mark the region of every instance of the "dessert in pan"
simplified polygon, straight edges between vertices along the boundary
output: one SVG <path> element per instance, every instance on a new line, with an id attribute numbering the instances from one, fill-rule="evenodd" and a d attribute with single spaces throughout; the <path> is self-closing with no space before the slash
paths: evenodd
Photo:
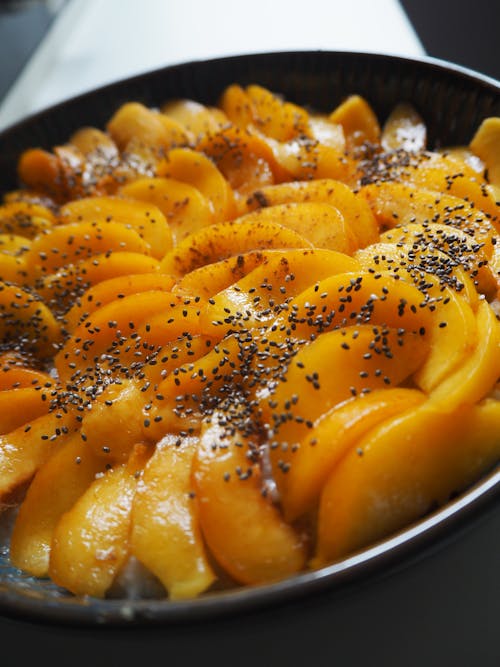
<path id="1" fill-rule="evenodd" d="M 47 577 L 72 594 L 97 597 L 133 596 L 191 599 L 214 591 L 270 583 L 334 563 L 394 533 L 441 506 L 493 468 L 500 457 L 500 324 L 498 320 L 499 254 L 500 118 L 485 118 L 464 146 L 429 147 L 425 120 L 414 106 L 401 101 L 386 118 L 378 118 L 367 97 L 353 93 L 328 112 L 298 104 L 261 84 L 228 85 L 215 106 L 192 99 L 170 99 L 157 109 L 132 100 L 119 106 L 104 127 L 85 126 L 48 151 L 33 146 L 18 157 L 19 189 L 9 191 L 0 209 L 1 407 L 0 414 L 0 500 L 14 517 L 9 550 L 11 565 L 37 577 Z"/>

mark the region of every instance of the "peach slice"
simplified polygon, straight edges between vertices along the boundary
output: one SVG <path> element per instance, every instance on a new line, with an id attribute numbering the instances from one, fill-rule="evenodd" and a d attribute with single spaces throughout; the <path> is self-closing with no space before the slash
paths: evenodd
<path id="1" fill-rule="evenodd" d="M 50 309 L 43 303 L 38 294 L 14 284 L 0 282 L 0 335 L 4 343 L 15 340 L 16 346 L 20 344 L 41 356 L 53 354 L 55 344 L 61 340 L 61 328 Z"/>
<path id="2" fill-rule="evenodd" d="M 101 281 L 86 291 L 69 311 L 65 315 L 65 327 L 68 332 L 72 331 L 98 309 L 107 305 L 113 301 L 135 294 L 153 290 L 160 290 L 169 291 L 173 286 L 175 279 L 171 276 L 155 272 L 151 273 L 130 274 L 118 276 Z"/>
<path id="3" fill-rule="evenodd" d="M 64 205 L 60 210 L 59 222 L 63 224 L 78 222 L 86 222 L 101 225 L 111 222 L 119 223 L 137 232 L 151 249 L 151 255 L 158 259 L 162 258 L 167 251 L 171 249 L 173 245 L 172 232 L 162 211 L 150 201 L 142 201 L 138 199 L 126 199 L 119 197 L 88 197 L 75 200 Z"/>
<path id="4" fill-rule="evenodd" d="M 65 266 L 100 254 L 116 251 L 126 251 L 139 253 L 147 255 L 151 254 L 149 244 L 134 230 L 120 223 L 110 222 L 99 224 L 86 222 L 56 226 L 46 233 L 40 235 L 35 238 L 30 249 L 25 256 L 28 268 L 28 274 L 33 279 L 53 272 Z"/>
<path id="5" fill-rule="evenodd" d="M 15 256 L 0 251 L 0 281 L 23 285 L 27 285 L 26 277 L 27 273 L 27 267 L 26 262 L 23 256 Z"/>
<path id="6" fill-rule="evenodd" d="M 143 409 L 148 400 L 148 392 L 141 389 L 148 388 L 147 380 L 143 385 L 129 380 L 114 384 L 108 385 L 92 403 L 92 409 L 84 413 L 80 428 L 80 434 L 88 449 L 111 465 L 123 463 L 127 461 L 135 444 L 143 441 L 144 417 Z"/>
<path id="7" fill-rule="evenodd" d="M 113 140 L 121 151 L 125 149 L 131 140 L 138 140 L 145 146 L 159 150 L 167 150 L 173 146 L 188 142 L 188 135 L 179 123 L 137 102 L 129 102 L 122 105 L 108 121 L 106 129 Z"/>
<path id="8" fill-rule="evenodd" d="M 431 400 L 437 404 L 451 407 L 470 404 L 480 401 L 491 392 L 500 376 L 500 324 L 488 302 L 482 301 L 479 306 L 476 316 L 477 328 L 477 341 L 475 347 L 461 365 L 434 388 L 430 395 Z"/>
<path id="9" fill-rule="evenodd" d="M 412 223 L 386 231 L 381 236 L 381 242 L 386 242 L 410 244 L 414 245 L 416 250 L 425 250 L 429 248 L 436 248 L 450 256 L 452 261 L 461 265 L 474 281 L 477 286 L 477 290 L 488 297 L 495 297 L 500 284 L 500 277 L 496 273 L 495 266 L 489 262 L 490 258 L 495 258 L 495 249 L 494 235 L 490 230 L 487 237 L 476 235 L 449 225 L 437 223 Z"/>
<path id="10" fill-rule="evenodd" d="M 378 225 L 374 215 L 364 198 L 354 193 L 350 187 L 341 181 L 326 178 L 303 182 L 290 182 L 261 188 L 253 193 L 248 199 L 248 205 L 251 209 L 295 202 L 321 202 L 330 204 L 339 210 L 356 237 L 358 246 L 363 247 L 378 240 Z"/>
<path id="11" fill-rule="evenodd" d="M 264 422 L 270 431 L 271 447 L 270 454 L 278 487 L 286 475 L 296 447 L 313 430 L 315 421 L 339 404 L 351 397 L 386 387 L 396 387 L 417 370 L 425 359 L 428 351 L 428 342 L 418 334 L 407 332 L 403 334 L 394 329 L 361 325 L 352 326 L 322 334 L 313 341 L 303 346 L 293 357 L 285 371 L 280 364 L 269 376 L 267 387 L 258 391 Z"/>
<path id="12" fill-rule="evenodd" d="M 55 217 L 51 210 L 45 206 L 38 204 L 22 201 L 12 201 L 0 206 L 0 229 L 2 233 L 19 235 L 27 239 L 32 239 L 44 230 L 50 229 L 55 223 Z"/>
<path id="13" fill-rule="evenodd" d="M 207 134 L 199 139 L 195 148 L 213 160 L 233 189 L 237 210 L 245 209 L 244 197 L 257 187 L 284 180 L 288 177 L 288 173 L 280 167 L 268 142 L 250 127 L 244 128 L 229 124 L 216 132 Z"/>
<path id="14" fill-rule="evenodd" d="M 118 251 L 109 253 L 100 253 L 89 258 L 65 266 L 50 274 L 38 279 L 36 283 L 38 293 L 50 304 L 54 301 L 59 305 L 67 309 L 73 305 L 75 299 L 81 292 L 98 283 L 115 277 L 128 275 L 159 272 L 159 262 L 151 256 L 135 252 Z"/>
<path id="15" fill-rule="evenodd" d="M 224 126 L 228 124 L 229 120 L 222 110 L 216 107 L 209 107 L 190 99 L 174 99 L 169 101 L 161 107 L 161 113 L 181 124 L 187 131 L 196 137 L 210 133 L 216 132 Z"/>
<path id="16" fill-rule="evenodd" d="M 498 156 L 500 144 L 500 117 L 491 117 L 483 120 L 470 143 L 470 148 L 486 165 L 488 172 L 488 180 L 496 186 L 500 186 L 500 160 Z M 500 217 L 500 209 L 498 214 Z"/>
<path id="17" fill-rule="evenodd" d="M 426 403 L 380 425 L 366 435 L 333 470 L 323 489 L 319 510 L 317 554 L 312 564 L 316 567 L 324 565 L 369 545 L 420 518 L 438 504 L 446 503 L 452 494 L 462 490 L 490 468 L 500 458 L 500 402 L 490 400 L 475 406 L 461 406 L 450 409 Z"/>
<path id="18" fill-rule="evenodd" d="M 496 228 L 491 219 L 491 214 L 472 202 L 462 197 L 451 194 L 445 186 L 442 190 L 435 190 L 419 186 L 410 181 L 405 183 L 401 182 L 384 182 L 367 185 L 360 188 L 359 196 L 365 198 L 377 219 L 382 230 L 413 223 L 439 223 L 474 233 L 477 240 L 486 240 L 497 233 Z M 491 255 L 491 243 L 486 253 Z M 413 171 L 418 172 L 418 168 Z"/>
<path id="19" fill-rule="evenodd" d="M 53 381 L 49 374 L 20 364 L 24 363 L 7 353 L 0 356 L 0 391 L 19 388 L 40 387 L 49 388 Z"/>
<path id="20" fill-rule="evenodd" d="M 309 241 L 316 248 L 335 250 L 347 254 L 352 254 L 357 247 L 357 240 L 351 229 L 349 221 L 345 220 L 340 211 L 329 203 L 321 202 L 296 202 L 292 203 L 277 204 L 248 213 L 237 220 L 242 222 L 255 225 L 275 222 L 293 230 L 300 234 Z"/>
<path id="21" fill-rule="evenodd" d="M 366 141 L 373 143 L 380 143 L 381 129 L 377 118 L 372 108 L 366 100 L 359 95 L 351 95 L 332 111 L 329 116 L 330 122 L 340 124 L 343 128 L 349 147 L 353 147 L 361 144 Z"/>
<path id="22" fill-rule="evenodd" d="M 263 481 L 260 468 L 247 457 L 249 450 L 245 447 L 237 447 L 233 438 L 228 437 L 218 422 L 219 413 L 215 413 L 211 423 L 204 430 L 193 463 L 193 483 L 197 500 L 201 529 L 211 553 L 228 574 L 239 583 L 248 584 L 268 583 L 299 572 L 305 564 L 305 547 L 301 538 L 290 525 L 283 520 L 278 509 L 263 493 Z"/>
<path id="23" fill-rule="evenodd" d="M 156 167 L 156 177 L 166 177 L 190 184 L 199 190 L 208 200 L 211 204 L 215 221 L 218 222 L 230 219 L 235 215 L 235 205 L 232 189 L 227 181 L 212 161 L 206 156 L 194 150 L 186 148 L 174 148 L 168 152 L 165 158 Z"/>
<path id="24" fill-rule="evenodd" d="M 4 435 L 45 414 L 49 411 L 50 403 L 50 391 L 45 390 L 40 387 L 26 387 L 22 388 L 9 389 L 0 391 L 0 434 Z"/>
<path id="25" fill-rule="evenodd" d="M 173 291 L 190 295 L 197 295 L 202 297 L 209 298 L 225 289 L 242 278 L 263 262 L 272 253 L 282 251 L 264 250 L 255 250 L 231 256 L 227 258 L 204 265 L 187 273 L 178 279 Z"/>
<path id="26" fill-rule="evenodd" d="M 191 468 L 193 457 L 198 444 L 198 438 L 184 438 L 179 445 L 178 436 L 168 435 L 157 444 L 155 452 L 145 467 L 133 501 L 130 546 L 130 552 L 160 579 L 172 600 L 194 597 L 208 588 L 216 578 L 207 560 L 198 522 L 198 505 L 192 493 Z"/>
<path id="27" fill-rule="evenodd" d="M 479 297 L 473 280 L 461 265 L 444 252 L 429 244 L 428 248 L 398 241 L 396 242 L 379 242 L 357 250 L 354 255 L 365 270 L 384 271 L 412 283 L 424 292 L 437 296 L 441 288 L 446 286 L 451 288 L 464 297 L 475 311 L 479 302 Z"/>
<path id="28" fill-rule="evenodd" d="M 74 415 L 53 411 L 47 414 L 43 415 L 7 434 L 0 436 L 0 500 L 14 489 L 30 479 L 33 475 L 53 453 L 60 446 L 71 436 L 76 420 Z"/>
<path id="29" fill-rule="evenodd" d="M 31 247 L 31 240 L 23 236 L 10 233 L 0 233 L 0 251 L 1 255 L 5 254 L 20 257 Z M 0 256 L 3 261 L 4 257 Z"/>
<path id="30" fill-rule="evenodd" d="M 352 449 L 365 434 L 381 422 L 423 403 L 425 395 L 417 390 L 404 388 L 376 389 L 368 394 L 351 398 L 338 405 L 317 420 L 313 427 L 303 439 L 289 460 L 290 467 L 286 475 L 282 476 L 280 487 L 280 501 L 287 521 L 293 521 L 312 510 L 319 500 L 322 488 L 334 467 L 348 451 Z"/>
<path id="31" fill-rule="evenodd" d="M 244 129 L 253 124 L 255 112 L 254 104 L 248 93 L 244 88 L 237 84 L 233 84 L 225 88 L 219 101 L 218 105 L 226 115 L 232 123 L 239 127 Z"/>
<path id="32" fill-rule="evenodd" d="M 38 577 L 47 575 L 49 566 L 50 548 L 54 529 L 63 513 L 69 510 L 95 479 L 96 474 L 104 472 L 106 463 L 101 457 L 97 457 L 82 439 L 80 434 L 76 433 L 38 470 L 21 505 L 13 530 L 10 547 L 10 556 L 12 564 Z"/>
<path id="33" fill-rule="evenodd" d="M 196 187 L 172 178 L 152 178 L 139 178 L 127 184 L 120 189 L 120 194 L 128 198 L 150 203 L 155 205 L 164 214 L 172 233 L 174 245 L 178 244 L 184 237 L 214 222 L 214 215 L 209 201 Z"/>
<path id="34" fill-rule="evenodd" d="M 416 287 L 404 281 L 396 279 L 388 273 L 381 272 L 375 273 L 361 271 L 336 274 L 330 276 L 312 285 L 289 301 L 287 311 L 279 315 L 266 332 L 270 340 L 282 342 L 289 340 L 307 341 L 323 332 L 339 327 L 351 325 L 357 323 L 403 328 L 408 331 L 425 331 L 432 323 L 435 317 L 431 308 L 427 307 L 426 299 Z"/>
<path id="35" fill-rule="evenodd" d="M 265 250 L 275 248 L 311 248 L 312 244 L 300 234 L 278 223 L 269 221 L 252 224 L 237 219 L 233 221 L 217 223 L 188 236 L 174 249 L 167 253 L 160 266 L 163 272 L 181 276 L 202 266 L 234 255 L 238 255 L 253 250 Z"/>
<path id="36" fill-rule="evenodd" d="M 61 516 L 54 530 L 51 544 L 49 564 L 49 575 L 54 582 L 77 595 L 91 595 L 95 597 L 104 597 L 129 555 L 129 538 L 131 510 L 139 475 L 151 452 L 142 445 L 138 445 L 127 464 L 115 467 L 96 479 L 71 508 Z"/>
<path id="37" fill-rule="evenodd" d="M 253 84 L 246 87 L 246 92 L 250 101 L 253 114 L 253 123 L 260 132 L 279 141 L 284 142 L 297 136 L 307 134 L 309 115 L 303 108 L 290 102 L 285 101 L 262 86 Z"/>
<path id="38" fill-rule="evenodd" d="M 356 270 L 359 266 L 356 261 L 346 254 L 332 250 L 315 248 L 303 250 L 269 251 L 262 263 L 241 279 L 213 296 L 201 314 L 201 331 L 217 333 L 224 329 L 237 328 L 250 328 L 275 318 L 284 302 L 295 296 L 315 282 L 323 279 L 335 273 L 342 273 Z"/>
<path id="39" fill-rule="evenodd" d="M 62 349 L 57 353 L 54 362 L 61 379 L 66 379 L 74 373 L 76 369 L 84 369 L 91 365 L 102 362 L 101 355 L 110 355 L 120 357 L 124 343 L 122 339 L 129 345 L 135 346 L 135 337 L 130 339 L 141 325 L 146 323 L 157 315 L 164 316 L 166 321 L 171 317 L 184 321 L 184 298 L 178 295 L 159 289 L 151 289 L 116 299 L 94 311 L 88 318 L 78 325 Z M 183 331 L 187 325 L 182 323 Z"/>
<path id="40" fill-rule="evenodd" d="M 440 296 L 434 298 L 432 303 L 436 308 L 436 318 L 429 330 L 428 340 L 430 346 L 429 355 L 413 377 L 417 386 L 427 393 L 431 392 L 465 361 L 473 351 L 477 343 L 478 337 L 481 333 L 477 326 L 476 317 L 470 305 L 454 291 L 448 288 L 441 289 Z"/>
<path id="41" fill-rule="evenodd" d="M 391 112 L 386 120 L 382 129 L 381 142 L 382 148 L 386 151 L 402 149 L 408 151 L 417 152 L 425 149 L 427 137 L 426 126 L 422 118 L 413 105 L 404 102 L 398 104 Z"/>

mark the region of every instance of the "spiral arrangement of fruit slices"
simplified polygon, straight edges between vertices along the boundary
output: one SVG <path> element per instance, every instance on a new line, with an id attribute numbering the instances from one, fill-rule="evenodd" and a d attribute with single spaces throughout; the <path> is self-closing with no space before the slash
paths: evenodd
<path id="1" fill-rule="evenodd" d="M 134 101 L 119 107 L 104 129 L 83 127 L 54 150 L 28 149 L 18 159 L 20 189 L 7 193 L 0 208 L 0 508 L 16 508 L 10 544 L 11 564 L 33 575 L 50 579 L 78 596 L 151 595 L 182 599 L 229 587 L 268 583 L 342 559 L 423 517 L 487 473 L 500 459 L 500 324 L 498 320 L 499 255 L 500 118 L 486 118 L 468 145 L 438 151 L 427 148 L 425 122 L 414 107 L 401 102 L 381 125 L 366 99 L 354 93 L 328 114 L 309 111 L 260 86 L 235 84 L 225 89 L 216 108 L 181 99 L 154 110 Z"/>

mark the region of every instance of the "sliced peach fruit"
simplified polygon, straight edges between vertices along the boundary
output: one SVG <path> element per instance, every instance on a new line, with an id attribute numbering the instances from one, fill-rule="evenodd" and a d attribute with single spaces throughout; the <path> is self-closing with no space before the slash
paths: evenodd
<path id="1" fill-rule="evenodd" d="M 233 579 L 242 584 L 253 584 L 268 583 L 298 573 L 305 564 L 305 546 L 299 534 L 281 517 L 278 509 L 262 492 L 262 477 L 258 464 L 252 464 L 248 457 L 246 448 L 236 446 L 234 440 L 226 435 L 223 427 L 218 426 L 216 413 L 211 424 L 205 428 L 193 464 L 193 483 L 198 505 L 200 523 L 203 535 L 211 552 L 216 560 Z"/>
<path id="2" fill-rule="evenodd" d="M 51 542 L 54 530 L 62 514 L 69 510 L 95 479 L 96 474 L 104 472 L 105 462 L 90 449 L 82 439 L 80 433 L 75 433 L 67 442 L 55 451 L 53 456 L 38 470 L 21 505 L 13 530 L 10 547 L 10 557 L 13 565 L 27 571 L 35 576 L 46 576 L 48 572 Z"/>
<path id="3" fill-rule="evenodd" d="M 198 438 L 183 438 L 180 444 L 178 436 L 168 435 L 157 444 L 154 454 L 148 462 L 137 488 L 133 504 L 130 543 L 131 554 L 144 564 L 163 584 L 172 600 L 195 597 L 209 587 L 216 578 L 206 556 L 198 519 L 198 504 L 192 492 L 191 477 L 191 465 L 198 442 Z"/>
<path id="4" fill-rule="evenodd" d="M 322 491 L 319 514 L 317 555 L 313 562 L 314 566 L 321 566 L 367 546 L 422 517 L 438 504 L 446 503 L 452 494 L 462 490 L 490 468 L 500 458 L 500 402 L 492 400 L 473 406 L 461 406 L 450 409 L 426 403 L 380 425 L 366 435 L 334 468 Z"/>

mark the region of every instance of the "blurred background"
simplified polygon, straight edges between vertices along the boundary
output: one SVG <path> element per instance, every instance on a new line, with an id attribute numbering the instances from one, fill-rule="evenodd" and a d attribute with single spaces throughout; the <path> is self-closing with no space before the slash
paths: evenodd
<path id="1" fill-rule="evenodd" d="M 364 51 L 416 57 L 426 54 L 466 66 L 496 78 L 500 78 L 498 27 L 500 23 L 500 2 L 489 0 L 291 0 L 253 0 L 251 4 L 227 0 L 0 0 L 0 128 L 46 106 L 105 83 L 154 68 L 183 61 L 250 52 L 311 49 Z"/>

